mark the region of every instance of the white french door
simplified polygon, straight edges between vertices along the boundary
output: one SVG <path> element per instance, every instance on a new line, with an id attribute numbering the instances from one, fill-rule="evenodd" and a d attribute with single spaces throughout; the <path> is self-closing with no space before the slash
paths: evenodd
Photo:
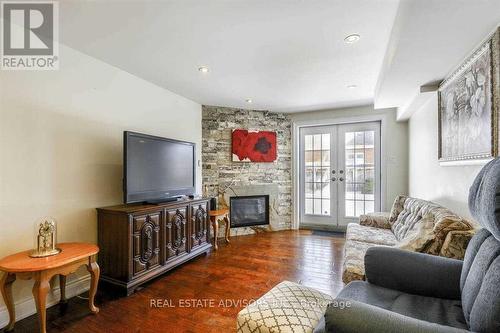
<path id="1" fill-rule="evenodd" d="M 300 224 L 323 225 L 342 228 L 350 222 L 356 221 L 360 215 L 380 210 L 380 194 L 381 188 L 380 179 L 380 122 L 357 123 L 312 127 L 304 127 L 300 129 L 299 151 L 300 167 L 299 179 L 300 183 Z"/>

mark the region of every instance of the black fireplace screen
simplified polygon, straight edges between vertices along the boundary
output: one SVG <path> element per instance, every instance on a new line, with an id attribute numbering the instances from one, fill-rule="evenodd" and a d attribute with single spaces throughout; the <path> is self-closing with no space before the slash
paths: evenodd
<path id="1" fill-rule="evenodd" d="M 230 197 L 230 221 L 231 227 L 239 227 L 261 225 L 269 224 L 269 195 L 257 195 L 255 196 L 240 196 Z"/>

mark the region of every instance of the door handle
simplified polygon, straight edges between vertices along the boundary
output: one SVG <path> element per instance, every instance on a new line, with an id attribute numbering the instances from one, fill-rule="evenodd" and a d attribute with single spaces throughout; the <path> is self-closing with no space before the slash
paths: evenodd
<path id="1" fill-rule="evenodd" d="M 343 181 L 344 179 L 345 178 L 341 177 L 340 176 L 339 181 Z"/>
<path id="2" fill-rule="evenodd" d="M 337 180 L 336 177 L 332 177 L 331 180 L 332 181 L 336 181 Z"/>

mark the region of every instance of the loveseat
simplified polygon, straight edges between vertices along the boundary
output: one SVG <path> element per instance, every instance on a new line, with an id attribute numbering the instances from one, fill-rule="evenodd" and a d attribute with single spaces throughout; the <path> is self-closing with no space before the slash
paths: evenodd
<path id="1" fill-rule="evenodd" d="M 346 240 L 342 279 L 345 284 L 355 280 L 365 280 L 364 256 L 369 248 L 375 246 L 381 246 L 394 247 L 407 250 L 457 259 L 463 259 L 467 245 L 474 234 L 477 226 L 447 209 L 435 203 L 401 195 L 396 198 L 390 213 L 374 213 L 361 216 L 359 223 L 349 223 L 346 232 Z"/>

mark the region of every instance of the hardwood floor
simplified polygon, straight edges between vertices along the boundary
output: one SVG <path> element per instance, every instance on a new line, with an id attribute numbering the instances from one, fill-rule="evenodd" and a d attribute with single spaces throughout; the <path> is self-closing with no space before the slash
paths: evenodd
<path id="1" fill-rule="evenodd" d="M 219 243 L 219 250 L 199 257 L 158 278 L 146 285 L 143 289 L 128 297 L 114 297 L 101 288 L 98 294 L 97 303 L 100 308 L 100 313 L 96 315 L 90 314 L 85 300 L 75 297 L 68 302 L 67 309 L 62 309 L 57 306 L 50 308 L 47 313 L 48 332 L 235 332 L 237 313 L 245 306 L 244 302 L 257 299 L 282 280 L 294 281 L 320 290 L 335 296 L 343 286 L 341 279 L 341 269 L 344 241 L 343 237 L 333 236 L 313 235 L 311 231 L 300 231 L 285 231 L 235 237 L 231 239 L 231 244 Z M 16 323 L 15 332 L 38 332 L 37 316 L 32 316 Z M 151 302 L 159 303 L 158 299 L 162 301 L 162 307 L 151 307 Z"/>

